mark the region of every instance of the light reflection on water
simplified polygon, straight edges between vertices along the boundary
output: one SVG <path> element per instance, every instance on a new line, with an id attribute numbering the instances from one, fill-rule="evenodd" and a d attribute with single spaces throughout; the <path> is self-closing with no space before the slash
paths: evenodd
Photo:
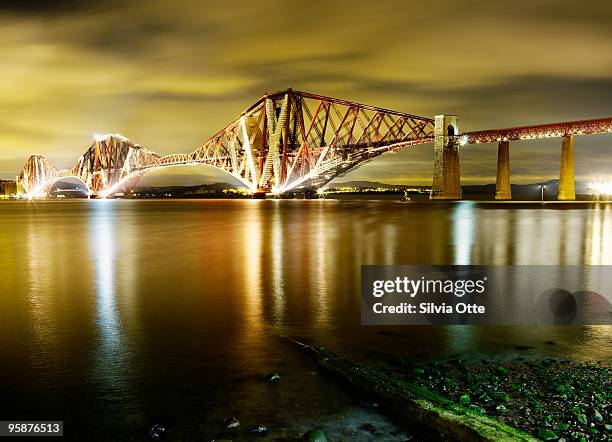
<path id="1" fill-rule="evenodd" d="M 247 322 L 245 330 L 248 334 L 257 334 L 261 329 L 263 325 L 261 319 L 261 301 L 263 292 L 262 287 L 262 264 L 263 256 L 262 243 L 264 242 L 261 215 L 259 208 L 256 204 L 248 203 L 244 215 L 245 228 L 243 234 L 243 244 L 245 249 L 244 260 L 242 264 L 246 278 L 246 289 L 244 293 L 244 304 L 245 318 Z M 224 296 L 231 296 L 231 293 L 225 291 Z M 245 343 L 245 345 L 249 345 L 249 337 Z M 218 235 L 220 232 L 209 232 Z M 211 256 L 212 259 L 217 259 L 217 256 Z M 233 277 L 240 275 L 231 275 Z"/>
<path id="2" fill-rule="evenodd" d="M 91 232 L 91 254 L 93 258 L 95 271 L 95 288 L 97 308 L 98 327 L 101 337 L 100 353 L 110 353 L 117 353 L 121 345 L 121 336 L 115 289 L 115 253 L 117 246 L 115 237 L 116 229 L 114 211 L 114 206 L 103 200 L 102 202 L 95 204 L 91 219 L 92 225 Z"/>
<path id="3" fill-rule="evenodd" d="M 360 265 L 365 264 L 612 264 L 612 213 L 609 205 L 572 209 L 495 207 L 469 202 L 442 204 L 403 204 L 393 201 L 208 201 L 80 201 L 0 204 L 3 223 L 0 271 L 0 306 L 6 313 L 0 326 L 0 349 L 6 361 L 0 372 L 8 383 L 29 391 L 30 399 L 47 393 L 32 378 L 62 390 L 56 401 L 87 397 L 89 406 L 103 413 L 113 408 L 120 417 L 128 410 L 144 422 L 158 415 L 160 410 L 196 420 L 215 409 L 209 402 L 234 404 L 244 416 L 263 417 L 285 404 L 291 410 L 296 398 L 263 390 L 242 378 L 280 369 L 297 374 L 306 363 L 276 337 L 280 335 L 303 336 L 357 358 L 372 360 L 399 354 L 413 358 L 433 358 L 457 353 L 512 355 L 516 345 L 531 346 L 534 353 L 612 362 L 610 327 L 361 327 L 360 322 Z M 326 396 L 322 381 L 310 381 L 307 388 Z M 503 300 L 507 308 L 515 308 L 516 299 L 511 296 Z M 259 410 L 249 409 L 253 397 L 258 397 Z M 296 388 L 305 388 L 301 379 L 295 379 Z"/>
<path id="4" fill-rule="evenodd" d="M 475 203 L 468 201 L 463 202 L 459 202 L 453 212 L 452 220 L 453 228 L 454 260 L 454 264 L 461 265 L 471 265 L 473 243 L 475 232 Z"/>

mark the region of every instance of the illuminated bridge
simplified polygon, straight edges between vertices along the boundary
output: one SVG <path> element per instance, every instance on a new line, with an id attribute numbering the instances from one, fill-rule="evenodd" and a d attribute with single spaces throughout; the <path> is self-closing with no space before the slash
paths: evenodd
<path id="1" fill-rule="evenodd" d="M 225 171 L 241 182 L 254 194 L 302 191 L 311 192 L 321 188 L 335 178 L 379 155 L 415 144 L 434 141 L 434 157 L 432 197 L 440 199 L 461 199 L 459 147 L 469 144 L 498 142 L 497 199 L 510 199 L 509 162 L 509 140 L 563 137 L 562 149 L 559 199 L 574 199 L 573 156 L 573 136 L 612 132 L 612 118 L 497 130 L 459 133 L 457 116 L 441 115 L 433 119 L 289 89 L 284 91 L 264 96 L 224 128 L 191 153 L 162 156 L 118 134 L 99 135 L 70 169 L 58 170 L 43 155 L 32 155 L 16 179 L 20 192 L 29 197 L 45 197 L 58 180 L 69 178 L 77 179 L 85 185 L 90 195 L 105 197 L 130 191 L 146 173 L 159 168 L 199 164 L 211 166 Z"/>
<path id="2" fill-rule="evenodd" d="M 414 144 L 433 140 L 434 120 L 427 118 L 298 91 L 287 90 L 276 94 L 264 96 L 240 116 L 191 153 L 161 156 L 120 135 L 99 136 L 70 170 L 57 170 L 41 155 L 32 155 L 17 178 L 24 194 L 44 197 L 59 178 L 75 177 L 86 185 L 91 194 L 105 196 L 127 191 L 135 186 L 141 176 L 156 168 L 182 165 L 203 164 L 224 170 L 240 181 L 254 193 L 261 192 L 282 193 L 297 189 L 317 189 L 348 170 L 381 154 Z"/>

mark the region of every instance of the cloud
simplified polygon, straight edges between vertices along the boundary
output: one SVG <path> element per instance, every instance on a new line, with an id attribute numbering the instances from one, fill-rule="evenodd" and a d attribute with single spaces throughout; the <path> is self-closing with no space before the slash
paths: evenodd
<path id="1" fill-rule="evenodd" d="M 11 177 L 31 152 L 42 152 L 60 167 L 66 167 L 86 148 L 93 132 L 119 132 L 162 153 L 191 151 L 265 93 L 290 87 L 426 116 L 442 113 L 459 114 L 461 129 L 470 130 L 610 115 L 611 97 L 612 35 L 608 25 L 612 10 L 610 3 L 588 0 L 578 8 L 570 0 L 530 2 L 452 1 L 411 2 L 383 0 L 377 2 L 333 1 L 235 1 L 230 9 L 224 2 L 178 1 L 63 0 L 55 2 L 13 0 L 0 4 L 0 96 L 0 174 Z M 421 147 L 414 151 L 380 158 L 353 173 L 395 182 L 421 179 L 430 175 L 431 150 Z M 547 154 L 534 163 L 533 147 L 513 146 L 513 165 L 526 177 L 558 168 L 556 156 Z M 480 156 L 468 154 L 462 164 L 466 179 L 491 179 L 491 155 L 486 152 Z M 612 152 L 600 148 L 607 141 L 586 141 L 584 153 L 599 156 L 598 171 L 609 167 Z"/>

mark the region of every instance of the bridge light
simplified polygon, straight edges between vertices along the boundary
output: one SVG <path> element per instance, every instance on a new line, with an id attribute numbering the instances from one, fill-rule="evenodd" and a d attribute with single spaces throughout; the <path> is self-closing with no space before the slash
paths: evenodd
<path id="1" fill-rule="evenodd" d="M 102 134 L 98 133 L 94 133 L 93 135 L 93 139 L 94 137 L 95 141 L 100 142 L 104 140 L 105 138 L 106 137 Z"/>
<path id="2" fill-rule="evenodd" d="M 461 137 L 459 143 L 462 146 L 464 146 L 468 144 L 468 137 L 469 136 L 465 135 Z"/>

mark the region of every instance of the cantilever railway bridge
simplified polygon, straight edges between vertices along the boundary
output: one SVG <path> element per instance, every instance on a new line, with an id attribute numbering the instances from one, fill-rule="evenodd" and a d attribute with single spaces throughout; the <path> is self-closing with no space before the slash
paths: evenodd
<path id="1" fill-rule="evenodd" d="M 70 169 L 58 170 L 43 155 L 31 155 L 16 179 L 22 194 L 33 197 L 47 196 L 56 181 L 70 177 L 80 180 L 92 195 L 109 196 L 131 190 L 143 175 L 157 168 L 197 164 L 209 165 L 225 171 L 240 181 L 253 193 L 283 193 L 298 190 L 312 191 L 321 188 L 333 179 L 379 155 L 411 145 L 434 141 L 434 164 L 433 195 L 438 198 L 453 199 L 461 197 L 458 147 L 466 144 L 499 142 L 498 183 L 503 190 L 496 195 L 501 199 L 509 198 L 509 161 L 507 155 L 509 140 L 538 138 L 555 136 L 571 139 L 571 143 L 564 141 L 561 176 L 563 180 L 563 157 L 569 169 L 571 159 L 571 186 L 573 191 L 573 135 L 612 132 L 612 118 L 460 134 L 458 130 L 457 117 L 441 115 L 434 119 L 289 89 L 284 91 L 264 96 L 234 120 L 191 153 L 162 156 L 118 134 L 100 135 Z"/>

